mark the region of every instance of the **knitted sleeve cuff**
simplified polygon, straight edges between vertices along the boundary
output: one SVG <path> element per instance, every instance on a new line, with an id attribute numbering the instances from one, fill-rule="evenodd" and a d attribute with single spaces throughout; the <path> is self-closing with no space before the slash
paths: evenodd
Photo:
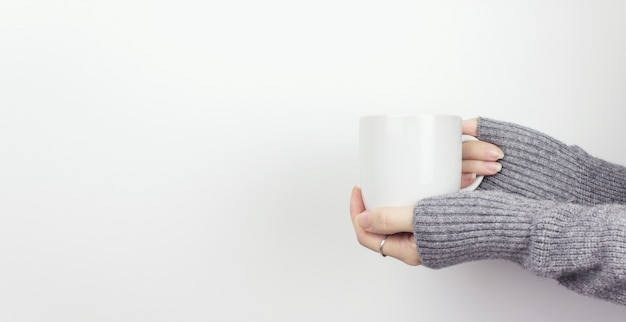
<path id="1" fill-rule="evenodd" d="M 419 255 L 423 265 L 432 268 L 441 268 L 464 262 L 491 258 L 506 259 L 516 262 L 522 261 L 528 254 L 532 224 L 531 211 L 515 196 L 495 191 L 493 192 L 472 192 L 453 194 L 429 198 L 420 201 L 415 208 L 414 221 L 414 233 Z"/>
<path id="2" fill-rule="evenodd" d="M 465 262 L 487 259 L 504 259 L 517 263 L 537 275 L 552 278 L 571 289 L 581 293 L 626 304 L 626 223 L 624 219 L 626 205 L 613 204 L 597 205 L 584 205 L 526 198 L 498 191 L 472 191 L 439 196 L 423 199 L 415 206 L 413 227 L 418 253 L 424 266 L 432 268 L 442 268 Z"/>
<path id="3" fill-rule="evenodd" d="M 492 120 L 485 118 L 479 118 L 478 127 L 478 139 L 492 143 L 500 147 L 504 152 L 504 158 L 500 161 L 503 169 L 497 175 L 485 177 L 480 187 L 483 190 L 496 190 L 514 193 L 530 198 L 539 199 L 548 199 L 564 201 L 574 201 L 576 197 L 571 188 L 578 185 L 577 171 L 579 167 L 577 156 L 564 144 L 540 132 L 516 124 Z"/>
<path id="4" fill-rule="evenodd" d="M 584 204 L 594 204 L 606 202 L 626 202 L 626 168 L 592 157 L 578 147 L 567 145 L 545 134 L 520 125 L 483 118 L 479 118 L 478 127 L 478 139 L 498 145 L 504 152 L 505 156 L 501 161 L 503 167 L 499 174 L 492 176 L 485 177 L 479 189 L 486 190 L 496 190 L 515 193 L 528 198 L 573 202 Z"/>

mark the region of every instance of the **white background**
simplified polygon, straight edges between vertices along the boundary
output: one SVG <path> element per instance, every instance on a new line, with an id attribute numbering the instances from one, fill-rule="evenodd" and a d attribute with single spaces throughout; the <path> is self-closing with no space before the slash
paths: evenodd
<path id="1" fill-rule="evenodd" d="M 497 261 L 470 263 L 438 271 L 407 266 L 360 247 L 354 237 L 347 211 L 350 188 L 358 183 L 357 142 L 358 116 L 375 113 L 451 113 L 467 117 L 480 115 L 529 125 L 613 162 L 626 164 L 626 153 L 623 147 L 626 92 L 626 1 L 515 0 L 511 1 L 67 1 L 3 1 L 0 5 L 0 321 L 623 321 L 626 308 L 575 294 L 548 280 L 537 278 L 513 264 Z"/>

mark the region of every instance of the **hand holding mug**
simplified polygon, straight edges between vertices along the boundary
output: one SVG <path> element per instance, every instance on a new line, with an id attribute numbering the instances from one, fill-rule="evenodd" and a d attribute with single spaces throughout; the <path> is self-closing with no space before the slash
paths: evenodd
<path id="1" fill-rule="evenodd" d="M 476 176 L 481 176 L 493 175 L 497 173 L 501 170 L 502 166 L 498 161 L 504 157 L 503 151 L 497 146 L 487 142 L 477 141 L 465 141 L 462 146 L 462 174 L 461 188 L 465 188 L 471 184 Z M 462 134 L 477 137 L 477 130 L 478 120 L 475 118 L 462 121 Z"/>
<path id="2" fill-rule="evenodd" d="M 419 265 L 420 261 L 413 235 L 413 210 L 414 204 L 396 207 L 387 207 L 379 206 L 366 210 L 361 189 L 356 186 L 352 192 L 350 203 L 350 212 L 357 239 L 360 244 L 376 252 L 384 251 L 384 256 L 390 256 L 398 259 L 410 265 Z M 496 162 L 504 156 L 502 150 L 490 143 L 478 141 L 463 142 L 462 147 L 461 186 L 468 186 L 472 184 L 476 175 L 494 175 L 501 169 L 501 165 Z M 472 119 L 462 122 L 462 134 L 477 136 L 477 119 Z"/>

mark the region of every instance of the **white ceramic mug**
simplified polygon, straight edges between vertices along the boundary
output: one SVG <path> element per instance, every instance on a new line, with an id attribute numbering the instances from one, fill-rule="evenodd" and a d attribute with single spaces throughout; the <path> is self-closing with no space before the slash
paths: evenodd
<path id="1" fill-rule="evenodd" d="M 445 115 L 373 115 L 360 118 L 359 141 L 360 167 L 360 186 L 366 208 L 409 206 L 414 205 L 423 198 L 449 193 L 475 190 L 484 178 L 480 175 L 471 186 L 460 189 L 462 170 L 462 141 L 478 139 L 471 136 L 462 135 L 462 120 L 461 116 Z"/>

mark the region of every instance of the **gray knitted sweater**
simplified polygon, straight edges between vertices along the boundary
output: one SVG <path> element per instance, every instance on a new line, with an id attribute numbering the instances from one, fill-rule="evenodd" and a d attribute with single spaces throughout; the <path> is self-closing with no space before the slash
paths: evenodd
<path id="1" fill-rule="evenodd" d="M 496 144 L 506 155 L 501 161 L 503 168 L 499 174 L 486 177 L 477 191 L 452 194 L 424 199 L 416 205 L 414 215 L 414 230 L 416 242 L 423 265 L 433 268 L 441 268 L 464 262 L 485 259 L 506 259 L 517 263 L 538 275 L 555 279 L 568 288 L 583 294 L 626 304 L 626 168 L 592 157 L 578 147 L 566 145 L 544 134 L 519 125 L 480 118 L 478 128 L 478 139 Z"/>

